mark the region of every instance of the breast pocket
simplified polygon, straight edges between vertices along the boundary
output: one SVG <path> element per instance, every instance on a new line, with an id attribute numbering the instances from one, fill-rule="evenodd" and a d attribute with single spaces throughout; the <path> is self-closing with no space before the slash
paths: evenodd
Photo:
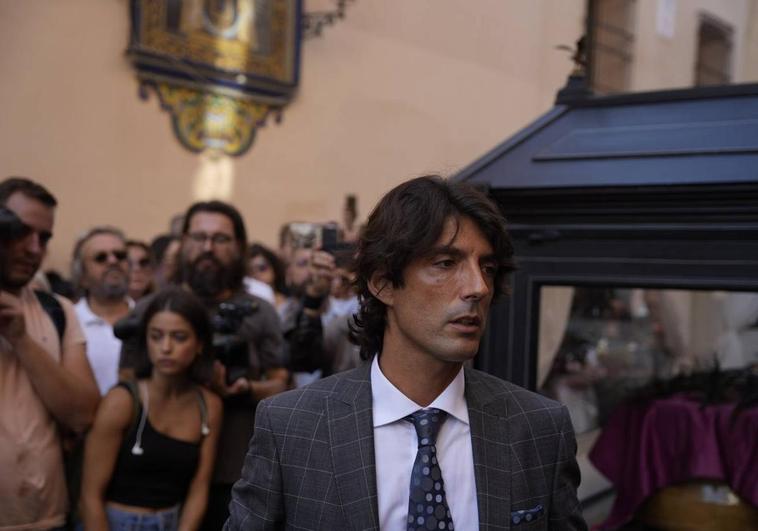
<path id="1" fill-rule="evenodd" d="M 541 529 L 547 529 L 547 523 L 548 519 L 545 511 L 543 505 L 536 505 L 535 507 L 516 510 L 511 512 L 511 528 L 515 531 L 529 531 Z"/>

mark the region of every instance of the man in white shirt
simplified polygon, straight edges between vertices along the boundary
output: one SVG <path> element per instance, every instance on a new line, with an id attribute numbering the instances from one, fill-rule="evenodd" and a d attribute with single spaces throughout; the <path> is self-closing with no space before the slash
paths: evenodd
<path id="1" fill-rule="evenodd" d="M 585 529 L 576 495 L 580 475 L 575 458 L 576 444 L 566 408 L 544 397 L 463 365 L 477 354 L 492 298 L 506 291 L 514 253 L 501 213 L 483 194 L 466 185 L 428 175 L 403 183 L 388 193 L 374 210 L 361 236 L 356 257 L 357 287 L 362 305 L 353 331 L 368 364 L 259 403 L 256 424 L 240 482 L 235 483 L 226 529 L 373 529 L 392 530 Z"/>
<path id="2" fill-rule="evenodd" d="M 134 303 L 127 295 L 129 286 L 129 270 L 126 238 L 120 230 L 107 226 L 99 226 L 91 229 L 81 236 L 75 245 L 72 260 L 72 281 L 84 295 L 74 307 L 87 341 L 86 352 L 97 382 L 101 395 L 105 395 L 118 380 L 119 361 L 122 342 L 114 336 L 113 324 L 127 315 Z"/>

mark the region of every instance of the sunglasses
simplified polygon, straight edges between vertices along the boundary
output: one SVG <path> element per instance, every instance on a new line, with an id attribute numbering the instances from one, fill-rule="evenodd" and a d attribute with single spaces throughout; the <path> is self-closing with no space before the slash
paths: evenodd
<path id="1" fill-rule="evenodd" d="M 93 257 L 94 262 L 100 264 L 105 264 L 108 260 L 109 256 L 112 256 L 119 262 L 123 261 L 127 259 L 127 250 L 115 250 L 113 251 L 103 251 L 96 253 Z"/>

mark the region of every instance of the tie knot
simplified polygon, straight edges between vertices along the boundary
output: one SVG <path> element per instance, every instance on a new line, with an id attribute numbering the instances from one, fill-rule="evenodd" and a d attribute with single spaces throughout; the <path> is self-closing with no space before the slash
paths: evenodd
<path id="1" fill-rule="evenodd" d="M 447 416 L 447 412 L 434 408 L 418 410 L 404 419 L 414 424 L 417 434 L 419 447 L 434 445 L 440 428 Z"/>

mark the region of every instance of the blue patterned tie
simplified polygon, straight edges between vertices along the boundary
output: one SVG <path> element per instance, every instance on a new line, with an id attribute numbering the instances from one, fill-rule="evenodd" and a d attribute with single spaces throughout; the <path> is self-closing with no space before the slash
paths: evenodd
<path id="1" fill-rule="evenodd" d="M 411 476 L 407 527 L 408 531 L 427 530 L 454 530 L 452 518 L 446 499 L 443 479 L 436 454 L 436 438 L 440 428 L 446 417 L 446 412 L 432 408 L 418 411 L 404 418 L 413 423 L 418 437 L 418 449 Z"/>

